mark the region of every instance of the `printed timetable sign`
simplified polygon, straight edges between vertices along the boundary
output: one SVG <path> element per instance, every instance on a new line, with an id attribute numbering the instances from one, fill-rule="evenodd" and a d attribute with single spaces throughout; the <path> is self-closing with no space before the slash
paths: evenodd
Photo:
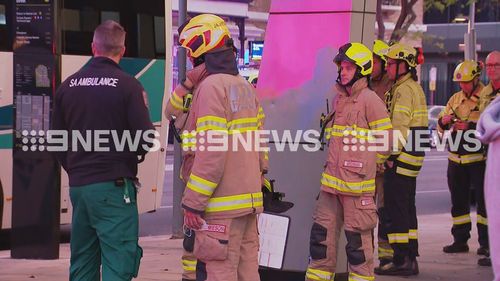
<path id="1" fill-rule="evenodd" d="M 22 147 L 21 139 L 23 131 L 36 132 L 34 136 L 41 137 L 45 135 L 50 126 L 51 100 L 53 95 L 54 87 L 53 83 L 55 76 L 55 61 L 53 55 L 47 54 L 35 55 L 37 54 L 20 54 L 14 53 L 14 89 L 15 125 L 16 129 L 15 135 L 16 139 L 15 144 L 16 149 Z"/>
<path id="2" fill-rule="evenodd" d="M 54 19 L 53 0 L 15 0 L 14 11 L 14 52 L 36 52 L 53 53 L 54 38 Z"/>

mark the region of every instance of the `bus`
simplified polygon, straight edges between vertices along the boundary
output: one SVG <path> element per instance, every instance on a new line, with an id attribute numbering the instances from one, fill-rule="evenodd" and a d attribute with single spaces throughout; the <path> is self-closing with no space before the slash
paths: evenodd
<path id="1" fill-rule="evenodd" d="M 91 59 L 91 43 L 94 29 L 104 20 L 116 20 L 127 30 L 126 53 L 120 64 L 121 68 L 139 80 L 147 93 L 150 117 L 156 129 L 160 134 L 161 149 L 147 155 L 144 162 L 140 163 L 138 176 L 142 186 L 138 195 L 139 213 L 150 212 L 160 207 L 165 169 L 165 160 L 168 132 L 168 121 L 163 116 L 165 102 L 171 89 L 170 81 L 164 77 L 171 77 L 171 52 L 168 38 L 171 30 L 170 17 L 165 20 L 165 5 L 170 6 L 169 0 L 150 0 L 146 2 L 135 0 L 109 0 L 105 1 L 89 0 L 50 0 L 55 2 L 53 13 L 57 26 L 54 39 L 56 69 L 55 88 L 70 75 L 77 71 Z M 0 0 L 0 63 L 0 201 L 0 229 L 10 229 L 12 224 L 13 180 L 13 152 L 15 145 L 16 126 L 15 113 L 19 106 L 14 91 L 15 72 L 14 61 L 14 12 L 13 2 L 29 4 L 30 0 Z M 60 191 L 60 224 L 67 224 L 71 222 L 72 211 L 69 196 L 69 187 L 67 174 L 61 168 Z"/>

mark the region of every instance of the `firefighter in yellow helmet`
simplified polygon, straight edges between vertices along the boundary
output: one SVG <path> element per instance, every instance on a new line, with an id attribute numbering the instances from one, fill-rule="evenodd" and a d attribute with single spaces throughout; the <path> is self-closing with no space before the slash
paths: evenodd
<path id="1" fill-rule="evenodd" d="M 334 60 L 339 70 L 336 87 L 337 96 L 334 102 L 335 113 L 331 124 L 327 124 L 329 145 L 328 158 L 321 180 L 321 190 L 317 200 L 310 237 L 310 254 L 311 260 L 306 273 L 306 281 L 327 281 L 335 278 L 338 237 L 339 231 L 343 226 L 347 240 L 346 252 L 349 264 L 349 280 L 374 280 L 373 247 L 373 231 L 377 223 L 376 206 L 374 201 L 375 189 L 375 176 L 377 168 L 377 152 L 367 148 L 368 142 L 372 137 L 371 132 L 391 130 L 392 126 L 384 102 L 368 86 L 368 80 L 373 68 L 372 51 L 360 43 L 348 43 L 340 48 Z"/>
<path id="2" fill-rule="evenodd" d="M 385 103 L 385 95 L 390 89 L 393 83 L 389 78 L 386 70 L 387 64 L 387 60 L 386 56 L 390 46 L 382 40 L 375 40 L 373 48 L 373 70 L 371 75 L 370 86 Z M 383 184 L 384 174 L 383 170 L 378 170 L 376 177 L 376 201 L 379 219 L 377 239 L 378 243 L 378 257 L 380 261 L 380 264 L 385 264 L 391 262 L 393 251 L 388 241 L 387 234 L 387 217 L 385 213 L 383 191 Z M 383 163 L 385 159 L 378 159 L 379 163 Z"/>
<path id="3" fill-rule="evenodd" d="M 183 244 L 187 250 L 192 249 L 197 260 L 196 269 L 197 280 L 219 281 L 250 281 L 259 280 L 257 254 L 259 246 L 256 214 L 261 213 L 263 208 L 261 185 L 261 175 L 267 168 L 266 161 L 261 160 L 263 154 L 256 150 L 246 150 L 232 141 L 232 134 L 243 134 L 237 138 L 254 143 L 258 142 L 256 132 L 262 124 L 263 118 L 254 88 L 239 75 L 233 50 L 233 44 L 224 20 L 214 15 L 202 14 L 191 19 L 179 29 L 179 42 L 186 50 L 195 67 L 204 64 L 207 74 L 194 90 L 192 103 L 187 123 L 195 132 L 187 132 L 190 136 L 191 149 L 195 150 L 196 155 L 193 160 L 182 201 L 186 231 L 190 239 Z M 227 144 L 227 149 L 222 146 L 221 140 Z M 210 144 L 213 139 L 219 140 Z"/>
<path id="4" fill-rule="evenodd" d="M 379 97 L 385 101 L 385 93 L 389 91 L 393 83 L 389 78 L 387 74 L 387 60 L 386 56 L 389 49 L 389 45 L 381 40 L 375 40 L 373 48 L 373 70 L 371 76 L 370 85 L 372 89 L 376 92 Z"/>
<path id="5" fill-rule="evenodd" d="M 417 81 L 416 66 L 423 61 L 423 54 L 420 50 L 401 43 L 396 43 L 390 47 L 387 56 L 387 72 L 390 79 L 394 80 L 394 84 L 386 96 L 386 100 L 395 134 L 398 134 L 407 141 L 407 146 L 398 141 L 394 145 L 391 156 L 386 163 L 386 168 L 384 176 L 384 205 L 388 219 L 388 239 L 394 252 L 392 262 L 382 265 L 374 270 L 381 275 L 394 275 L 405 276 L 418 274 L 418 265 L 416 259 L 418 252 L 417 221 L 415 201 L 416 179 L 422 166 L 425 154 L 424 147 L 419 147 L 422 142 L 428 143 L 428 119 L 425 94 Z"/>
<path id="6" fill-rule="evenodd" d="M 475 128 L 480 116 L 479 105 L 480 93 L 485 86 L 478 80 L 482 70 L 481 64 L 472 60 L 467 60 L 457 65 L 453 75 L 453 81 L 458 83 L 461 89 L 450 98 L 438 121 L 438 129 L 441 133 L 446 130 L 451 130 L 451 138 L 459 143 L 457 147 L 449 146 L 448 183 L 451 194 L 452 207 L 451 212 L 453 220 L 453 225 L 451 230 L 454 240 L 452 244 L 442 248 L 445 253 L 469 252 L 467 242 L 470 237 L 471 224 L 470 211 L 470 190 L 472 185 L 475 189 L 477 208 L 477 224 L 480 247 L 476 254 L 488 256 L 489 252 L 486 212 L 484 198 L 484 183 L 485 163 L 484 148 L 475 137 Z"/>

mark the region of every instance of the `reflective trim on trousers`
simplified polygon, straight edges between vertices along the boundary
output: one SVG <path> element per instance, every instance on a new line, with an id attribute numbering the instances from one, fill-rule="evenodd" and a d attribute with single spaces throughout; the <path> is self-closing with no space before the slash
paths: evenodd
<path id="1" fill-rule="evenodd" d="M 196 271 L 197 260 L 188 260 L 184 259 L 182 260 L 183 270 L 188 271 Z"/>
<path id="2" fill-rule="evenodd" d="M 391 248 L 386 248 L 378 247 L 378 254 L 379 258 L 392 258 L 394 254 L 394 250 Z"/>
<path id="3" fill-rule="evenodd" d="M 470 213 L 465 215 L 459 216 L 457 217 L 453 217 L 453 225 L 459 225 L 471 223 Z"/>
<path id="4" fill-rule="evenodd" d="M 417 229 L 410 229 L 409 232 L 409 239 L 412 240 L 418 240 L 418 233 Z"/>
<path id="5" fill-rule="evenodd" d="M 401 244 L 409 243 L 409 234 L 407 233 L 390 233 L 392 234 L 388 234 L 388 239 L 390 244 L 392 244 L 403 243 Z"/>
<path id="6" fill-rule="evenodd" d="M 397 167 L 396 169 L 396 173 L 402 175 L 404 175 L 410 177 L 417 177 L 419 173 L 419 171 L 412 170 L 401 167 Z"/>
<path id="7" fill-rule="evenodd" d="M 477 217 L 477 223 L 480 224 L 487 226 L 488 225 L 488 221 L 487 218 L 484 217 L 478 214 Z"/>
<path id="8" fill-rule="evenodd" d="M 460 155 L 453 153 L 449 153 L 449 157 L 448 158 L 449 160 L 458 164 L 469 164 L 479 162 L 486 160 L 486 157 L 481 153 L 472 154 L 464 155 Z"/>
<path id="9" fill-rule="evenodd" d="M 316 269 L 308 268 L 306 272 L 306 278 L 313 279 L 311 280 L 326 281 L 330 281 L 334 280 L 335 274 L 335 273 Z"/>
<path id="10" fill-rule="evenodd" d="M 348 281 L 371 281 L 375 280 L 375 277 L 373 276 L 365 276 L 357 274 L 356 273 L 350 272 Z"/>

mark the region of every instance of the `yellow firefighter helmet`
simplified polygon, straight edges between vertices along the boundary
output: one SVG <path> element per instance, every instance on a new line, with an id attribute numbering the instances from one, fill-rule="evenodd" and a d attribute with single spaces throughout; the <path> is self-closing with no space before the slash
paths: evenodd
<path id="1" fill-rule="evenodd" d="M 402 60 L 406 62 L 410 67 L 415 68 L 419 64 L 423 63 L 423 54 L 421 49 L 415 48 L 407 45 L 403 43 L 396 43 L 390 47 L 386 56 L 388 58 L 396 60 Z"/>
<path id="2" fill-rule="evenodd" d="M 387 63 L 387 59 L 386 56 L 388 52 L 389 48 L 389 45 L 383 41 L 378 39 L 374 41 L 373 52 L 373 54 L 378 56 L 383 60 L 385 64 Z"/>
<path id="3" fill-rule="evenodd" d="M 364 45 L 360 43 L 348 43 L 339 48 L 339 53 L 334 57 L 334 62 L 339 66 L 342 61 L 348 61 L 353 63 L 359 67 L 361 76 L 366 76 L 372 74 L 373 62 L 373 55 L 369 48 Z"/>
<path id="4" fill-rule="evenodd" d="M 189 50 L 189 55 L 194 58 L 197 58 L 204 54 L 224 45 L 225 41 L 224 38 L 230 38 L 230 33 L 223 19 L 213 14 L 201 14 L 191 19 L 179 28 L 179 42 L 181 46 Z"/>
<path id="5" fill-rule="evenodd" d="M 481 64 L 473 60 L 466 60 L 456 66 L 453 76 L 453 81 L 456 82 L 467 82 L 471 81 L 476 77 L 478 77 L 481 73 Z"/>

